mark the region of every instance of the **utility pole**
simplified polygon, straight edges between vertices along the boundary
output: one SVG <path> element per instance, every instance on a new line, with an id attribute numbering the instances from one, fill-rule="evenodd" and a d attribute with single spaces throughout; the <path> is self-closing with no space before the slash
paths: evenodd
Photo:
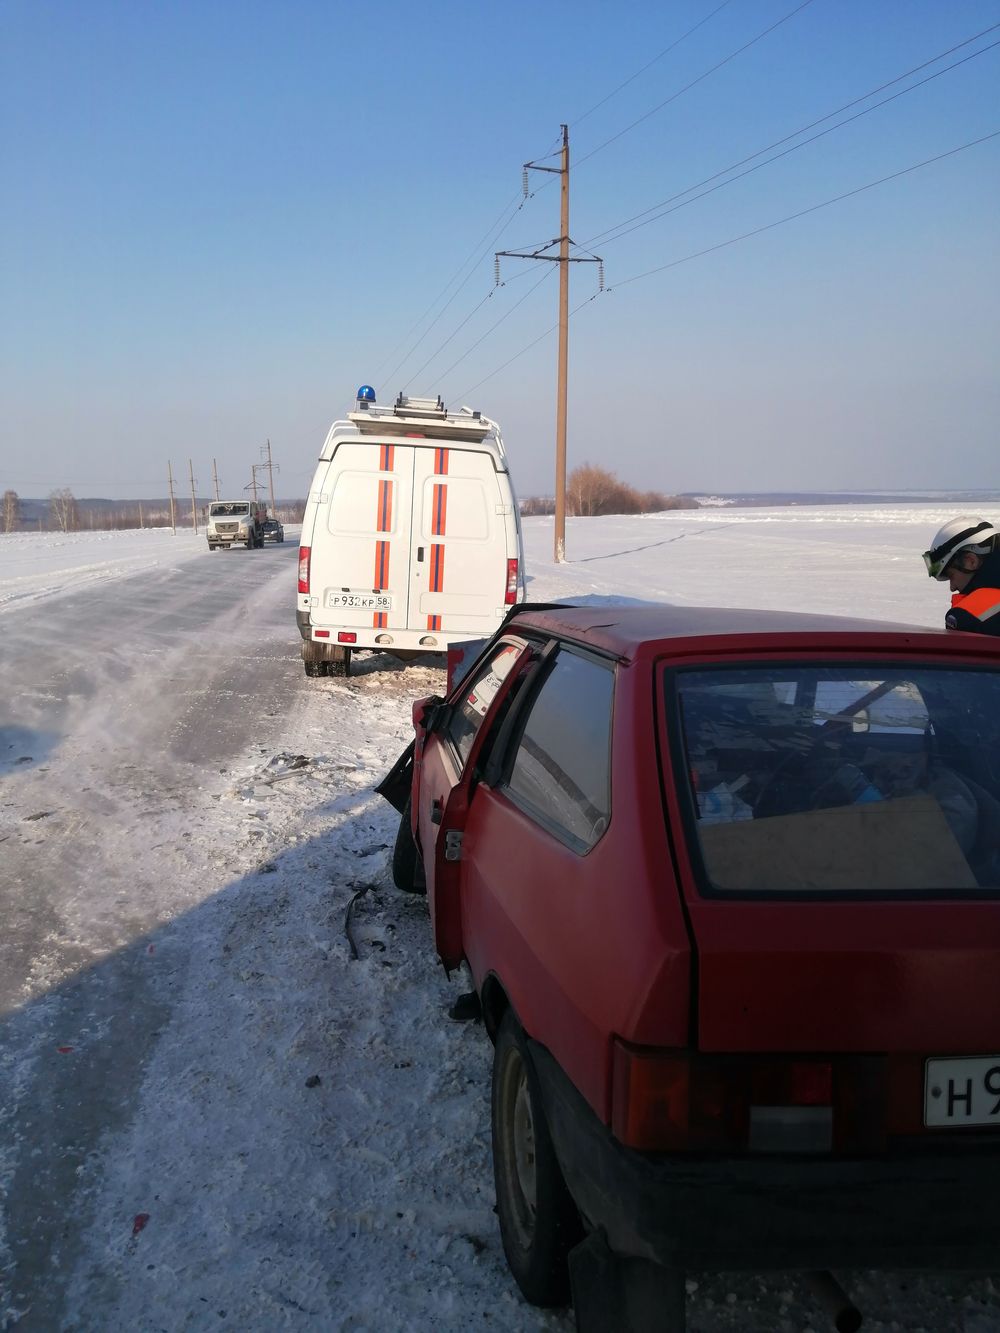
<path id="1" fill-rule="evenodd" d="M 213 479 L 214 497 L 216 501 L 220 500 L 219 485 L 216 461 L 213 457 Z"/>
<path id="2" fill-rule="evenodd" d="M 280 467 L 272 463 L 270 440 L 268 438 L 266 444 L 266 465 L 269 480 L 270 512 L 272 517 L 276 517 L 275 502 L 273 484 L 273 471 L 277 470 L 280 471 Z M 265 449 L 260 452 L 264 453 Z"/>
<path id="3" fill-rule="evenodd" d="M 524 163 L 522 181 L 524 197 L 528 197 L 528 171 L 536 170 L 560 175 L 561 188 L 560 234 L 557 239 L 535 250 L 495 252 L 495 281 L 499 285 L 499 259 L 505 257 L 548 260 L 559 264 L 559 334 L 557 384 L 554 557 L 557 564 L 565 561 L 566 458 L 568 361 L 569 264 L 573 262 L 598 263 L 599 288 L 603 291 L 603 261 L 596 255 L 571 256 L 569 252 L 572 243 L 569 233 L 569 150 L 568 125 L 561 125 L 562 141 L 559 167 L 544 166 L 534 162 Z M 558 244 L 558 255 L 544 253 Z"/>
<path id="4" fill-rule="evenodd" d="M 173 485 L 172 470 L 170 462 L 168 460 L 168 486 L 170 509 L 170 517 L 172 532 L 176 536 L 175 507 L 175 502 L 173 490 Z"/>
<path id="5" fill-rule="evenodd" d="M 195 491 L 195 484 L 193 474 L 193 467 L 192 460 L 189 459 L 189 473 L 191 489 L 192 515 L 192 524 L 195 535 L 198 533 L 197 510 L 197 505 Z"/>
<path id="6" fill-rule="evenodd" d="M 250 489 L 252 489 L 254 502 L 257 503 L 258 499 L 258 485 L 256 477 L 256 471 L 265 467 L 264 463 L 251 464 L 252 481 Z"/>

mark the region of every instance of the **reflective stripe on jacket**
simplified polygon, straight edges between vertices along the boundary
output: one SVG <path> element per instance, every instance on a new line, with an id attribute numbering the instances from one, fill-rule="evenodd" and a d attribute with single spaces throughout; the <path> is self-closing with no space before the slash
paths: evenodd
<path id="1" fill-rule="evenodd" d="M 945 617 L 945 623 L 948 628 L 958 629 L 995 635 L 1000 635 L 1000 588 L 982 587 L 970 592 L 953 594 L 952 607 Z"/>

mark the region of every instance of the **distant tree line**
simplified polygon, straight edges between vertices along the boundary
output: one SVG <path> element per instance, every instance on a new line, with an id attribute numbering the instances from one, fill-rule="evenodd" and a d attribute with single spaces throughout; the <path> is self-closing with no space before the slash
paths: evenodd
<path id="1" fill-rule="evenodd" d="M 51 492 L 46 501 L 22 500 L 14 489 L 7 489 L 0 500 L 0 528 L 5 533 L 28 530 L 71 532 L 85 530 L 119 530 L 169 526 L 171 519 L 169 500 L 133 500 L 127 501 L 77 500 L 70 488 L 59 488 Z M 304 515 L 305 499 L 276 503 L 276 516 L 284 523 L 301 522 Z M 178 527 L 191 526 L 191 503 L 178 499 L 175 503 L 175 522 Z M 204 523 L 210 501 L 198 501 L 198 524 Z"/>
<path id="2" fill-rule="evenodd" d="M 611 472 L 590 464 L 584 464 L 573 471 L 567 479 L 566 494 L 567 515 L 578 516 L 623 515 L 662 512 L 668 510 L 700 508 L 698 503 L 694 498 L 670 495 L 657 491 L 643 492 L 621 481 Z M 523 516 L 554 514 L 555 502 L 552 497 L 531 497 L 521 502 L 520 508 Z"/>

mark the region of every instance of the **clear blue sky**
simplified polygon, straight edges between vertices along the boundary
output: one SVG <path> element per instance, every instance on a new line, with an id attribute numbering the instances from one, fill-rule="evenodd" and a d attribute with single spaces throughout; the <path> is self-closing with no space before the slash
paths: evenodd
<path id="1" fill-rule="evenodd" d="M 501 422 L 520 495 L 553 492 L 556 334 L 497 371 L 557 320 L 556 270 L 507 259 L 493 296 L 493 249 L 519 249 L 559 235 L 555 178 L 532 173 L 533 195 L 515 215 L 523 163 L 554 148 L 562 121 L 570 123 L 572 238 L 581 245 L 1000 21 L 999 0 L 815 0 L 685 93 L 679 91 L 797 7 L 792 0 L 705 0 L 508 4 L 196 0 L 159 4 L 7 0 L 0 11 L 0 300 L 2 304 L 0 486 L 33 497 L 69 485 L 77 496 L 162 496 L 168 458 L 184 485 L 192 458 L 200 494 L 209 495 L 213 457 L 226 492 L 241 492 L 268 437 L 279 465 L 278 495 L 303 496 L 329 422 L 349 409 L 359 383 L 468 402 Z M 1000 45 L 808 146 L 623 238 L 594 241 L 610 288 L 570 320 L 569 464 L 600 463 L 643 490 L 996 487 L 1000 478 L 1000 137 L 727 248 L 633 282 L 629 279 L 1000 130 Z M 887 96 L 1000 39 L 999 28 L 878 96 Z M 597 291 L 594 266 L 571 267 L 572 307 Z"/>

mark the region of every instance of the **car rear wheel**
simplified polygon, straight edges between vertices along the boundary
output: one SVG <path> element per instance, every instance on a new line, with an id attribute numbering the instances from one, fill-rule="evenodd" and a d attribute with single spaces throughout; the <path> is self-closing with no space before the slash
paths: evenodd
<path id="1" fill-rule="evenodd" d="M 411 800 L 408 796 L 401 818 L 394 845 L 392 859 L 392 875 L 395 886 L 404 893 L 426 894 L 426 885 L 416 843 L 411 828 Z"/>
<path id="2" fill-rule="evenodd" d="M 349 677 L 351 673 L 350 669 L 351 659 L 351 649 L 342 647 L 337 647 L 332 650 L 334 656 L 327 661 L 327 673 L 332 676 L 339 677 Z"/>
<path id="3" fill-rule="evenodd" d="M 507 1011 L 498 1030 L 494 1054 L 491 1103 L 493 1156 L 497 1206 L 502 1242 L 508 1264 L 525 1299 L 538 1306 L 565 1305 L 569 1299 L 568 1250 L 581 1238 L 580 1220 L 556 1159 L 543 1110 L 538 1081 L 523 1033 L 511 1011 Z"/>
<path id="4" fill-rule="evenodd" d="M 325 674 L 324 669 L 325 664 L 321 662 L 305 660 L 304 663 L 305 676 L 312 678 L 320 677 Z"/>

